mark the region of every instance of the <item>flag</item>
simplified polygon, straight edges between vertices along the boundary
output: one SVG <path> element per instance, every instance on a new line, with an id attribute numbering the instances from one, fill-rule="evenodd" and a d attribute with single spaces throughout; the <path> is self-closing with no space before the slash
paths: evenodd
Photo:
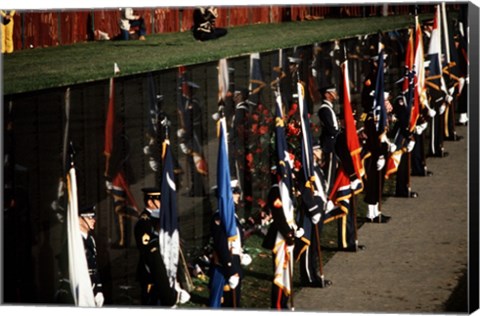
<path id="1" fill-rule="evenodd" d="M 69 275 L 71 290 L 74 300 L 76 306 L 87 307 L 92 307 L 96 306 L 86 258 L 84 245 L 80 230 L 78 214 L 78 204 L 77 189 L 76 172 L 72 161 L 66 177 L 68 197 L 67 218 L 68 257 Z"/>
<path id="2" fill-rule="evenodd" d="M 218 69 L 218 84 L 219 88 L 218 93 L 218 101 L 219 103 L 223 102 L 224 104 L 226 98 L 230 83 L 229 82 L 229 74 L 227 60 L 226 58 L 223 58 L 219 60 Z"/>
<path id="3" fill-rule="evenodd" d="M 180 249 L 177 206 L 176 187 L 174 175 L 174 171 L 173 160 L 169 141 L 167 138 L 163 144 L 163 166 L 161 190 L 161 203 L 160 222 L 159 243 L 161 256 L 164 263 L 171 288 L 175 287 Z"/>
<path id="4" fill-rule="evenodd" d="M 186 146 L 184 153 L 191 156 L 194 163 L 195 169 L 200 175 L 208 175 L 208 167 L 207 162 L 204 156 L 202 147 L 198 133 L 194 128 L 193 123 L 193 115 L 198 115 L 198 113 L 193 113 L 199 110 L 194 107 L 198 106 L 197 101 L 192 99 L 192 88 L 199 88 L 196 84 L 188 81 L 186 76 L 187 72 L 184 66 L 179 67 L 179 91 L 177 103 L 177 112 L 179 116 L 179 124 L 180 128 L 179 133 L 181 136 L 181 140 L 185 142 L 180 145 Z"/>
<path id="5" fill-rule="evenodd" d="M 315 190 L 313 177 L 314 175 L 313 163 L 312 142 L 312 138 L 310 126 L 310 121 L 308 116 L 308 112 L 306 108 L 305 101 L 305 90 L 303 84 L 299 81 L 297 83 L 297 87 L 298 99 L 300 115 L 302 135 L 301 149 L 302 159 L 302 167 L 304 174 L 304 178 L 306 182 L 304 186 L 310 187 L 313 191 Z"/>
<path id="6" fill-rule="evenodd" d="M 223 116 L 217 123 L 219 143 L 217 166 L 217 177 L 218 199 L 218 205 L 220 218 L 226 232 L 229 243 L 231 243 L 239 238 L 237 230 L 235 214 L 235 208 L 231 186 L 230 167 L 229 168 L 227 139 L 226 130 L 226 120 Z"/>
<path id="7" fill-rule="evenodd" d="M 428 52 L 427 54 L 430 62 L 429 67 L 429 76 L 426 80 L 426 84 L 431 88 L 439 92 L 447 93 L 446 85 L 444 79 L 442 75 L 442 66 L 441 62 L 442 58 L 442 51 L 441 28 L 441 18 L 440 16 L 441 12 L 440 7 L 438 4 L 435 11 L 433 28 L 430 40 Z"/>
<path id="8" fill-rule="evenodd" d="M 292 180 L 291 175 L 293 163 L 287 150 L 287 145 L 285 133 L 285 125 L 283 117 L 282 104 L 282 97 L 279 91 L 276 91 L 276 119 L 275 117 L 276 127 L 275 132 L 276 138 L 277 170 L 279 177 L 279 187 L 283 213 L 288 224 L 292 227 L 294 223 L 294 218 L 293 205 L 291 195 L 291 188 Z M 275 258 L 275 263 L 274 282 L 287 296 L 291 294 L 292 286 L 293 256 L 291 249 L 287 245 L 285 240 L 281 233 L 277 232 L 275 244 L 273 251 Z"/>
<path id="9" fill-rule="evenodd" d="M 425 85 L 425 77 L 424 54 L 423 36 L 422 31 L 420 24 L 418 20 L 418 16 L 415 16 L 415 51 L 414 70 L 415 74 L 414 81 L 415 88 L 413 94 L 413 103 L 411 104 L 410 115 L 409 130 L 412 132 L 415 127 L 418 118 L 422 109 L 426 107 L 429 107 L 428 102 Z"/>
<path id="10" fill-rule="evenodd" d="M 112 186 L 111 192 L 114 198 L 115 208 L 125 206 L 125 211 L 129 213 L 133 212 L 138 214 L 138 207 L 133 195 L 130 190 L 129 184 L 123 170 L 114 170 L 115 174 L 111 174 L 112 164 L 113 158 L 124 161 L 125 157 L 112 157 L 116 155 L 124 155 L 123 151 L 114 147 L 119 145 L 119 141 L 124 141 L 124 137 L 120 135 L 121 132 L 116 125 L 115 118 L 115 105 L 114 96 L 115 92 L 114 87 L 114 78 L 112 77 L 109 82 L 109 99 L 107 109 L 105 128 L 104 154 L 106 158 L 105 175 L 111 178 Z M 112 169 L 116 169 L 114 165 Z"/>
<path id="11" fill-rule="evenodd" d="M 376 130 L 378 133 L 380 139 L 386 131 L 387 125 L 387 115 L 385 106 L 384 93 L 384 54 L 383 49 L 379 54 L 375 89 L 374 94 L 373 111 L 375 123 Z"/>
<path id="12" fill-rule="evenodd" d="M 114 138 L 115 118 L 114 95 L 114 79 L 112 76 L 109 81 L 109 99 L 107 109 L 107 114 L 106 119 L 105 130 L 104 153 L 106 157 L 106 163 L 105 172 L 107 172 L 109 168 L 109 164 L 111 155 L 112 154 Z"/>
<path id="13" fill-rule="evenodd" d="M 361 156 L 361 148 L 354 119 L 353 114 L 351 103 L 350 87 L 349 84 L 350 83 L 348 67 L 348 60 L 342 63 L 343 77 L 343 86 L 344 120 L 345 130 L 347 145 L 350 154 L 357 178 L 361 180 L 364 175 L 365 175 L 365 171 Z M 357 188 L 355 188 L 354 194 L 358 194 L 363 191 L 363 183 Z"/>
<path id="14" fill-rule="evenodd" d="M 402 147 L 389 155 L 389 159 L 387 161 L 386 168 L 385 179 L 388 179 L 390 175 L 395 173 L 397 170 L 401 160 L 403 153 L 407 152 L 406 151 L 406 147 Z"/>
<path id="15" fill-rule="evenodd" d="M 350 179 L 342 166 L 340 166 L 337 171 L 336 179 L 331 191 L 329 195 L 329 199 L 338 207 L 326 212 L 324 219 L 323 218 L 324 223 L 328 223 L 339 218 L 347 215 L 349 211 L 349 201 L 352 194 L 350 183 Z"/>

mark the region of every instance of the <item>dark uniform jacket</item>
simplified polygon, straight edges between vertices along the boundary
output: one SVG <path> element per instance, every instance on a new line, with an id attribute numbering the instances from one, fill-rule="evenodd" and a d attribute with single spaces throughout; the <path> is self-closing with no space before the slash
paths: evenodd
<path id="1" fill-rule="evenodd" d="M 172 306 L 176 304 L 178 294 L 175 289 L 170 287 L 166 269 L 160 254 L 158 235 L 154 222 L 155 218 L 152 218 L 149 210 L 144 210 L 140 216 L 135 226 L 134 230 L 137 247 L 139 251 L 139 260 L 137 270 L 137 277 L 142 289 L 142 293 L 146 293 L 147 297 L 142 299 L 143 304 L 153 305 Z"/>
<path id="2" fill-rule="evenodd" d="M 93 290 L 95 295 L 100 292 L 102 292 L 102 285 L 100 277 L 98 272 L 96 256 L 97 254 L 95 241 L 92 235 L 89 233 L 85 239 L 83 235 L 82 238 L 84 245 L 88 268 L 89 273 L 92 284 Z"/>
<path id="3" fill-rule="evenodd" d="M 338 124 L 337 120 L 336 115 L 333 109 L 333 105 L 330 101 L 324 100 L 318 111 L 318 115 L 321 125 L 322 130 L 320 138 L 322 149 L 325 153 L 329 153 L 334 152 L 335 143 L 339 130 Z"/>

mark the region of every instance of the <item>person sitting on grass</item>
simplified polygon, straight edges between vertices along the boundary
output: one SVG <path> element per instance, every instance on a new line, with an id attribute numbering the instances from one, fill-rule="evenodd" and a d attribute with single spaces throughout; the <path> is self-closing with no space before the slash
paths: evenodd
<path id="1" fill-rule="evenodd" d="M 192 27 L 192 32 L 195 39 L 198 40 L 203 41 L 215 39 L 227 35 L 227 30 L 223 28 L 217 28 L 215 24 L 218 13 L 217 8 L 211 6 L 209 7 L 197 7 L 194 11 L 193 15 L 194 23 Z"/>
<path id="2" fill-rule="evenodd" d="M 132 8 L 124 8 L 120 9 L 121 13 L 120 22 L 120 28 L 121 30 L 120 39 L 125 40 L 133 39 L 138 36 L 138 40 L 145 40 L 146 29 L 143 17 L 139 15 L 135 15 Z"/>

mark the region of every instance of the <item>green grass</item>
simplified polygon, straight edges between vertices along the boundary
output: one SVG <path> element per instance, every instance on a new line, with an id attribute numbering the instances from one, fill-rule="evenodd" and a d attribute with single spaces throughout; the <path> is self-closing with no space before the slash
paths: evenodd
<path id="1" fill-rule="evenodd" d="M 41 48 L 19 51 L 3 56 L 4 79 L 4 95 L 107 79 L 113 75 L 113 62 L 117 63 L 121 70 L 121 76 L 172 68 L 181 65 L 188 65 L 201 63 L 248 54 L 252 52 L 263 52 L 315 43 L 373 33 L 379 30 L 386 31 L 403 28 L 413 24 L 413 16 L 391 16 L 383 17 L 340 19 L 328 19 L 317 21 L 292 22 L 277 24 L 261 24 L 229 28 L 227 36 L 214 41 L 200 42 L 194 40 L 190 32 L 157 34 L 148 36 L 146 41 L 106 41 L 79 43 L 65 46 Z"/>

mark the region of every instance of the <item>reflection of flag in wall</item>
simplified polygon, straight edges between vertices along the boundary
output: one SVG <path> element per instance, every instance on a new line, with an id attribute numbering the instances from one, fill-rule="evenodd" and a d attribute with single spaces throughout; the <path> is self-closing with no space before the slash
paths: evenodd
<path id="1" fill-rule="evenodd" d="M 183 137 L 186 137 L 187 154 L 192 156 L 196 171 L 203 175 L 208 175 L 208 166 L 203 154 L 203 151 L 199 136 L 193 127 L 193 120 L 192 115 L 193 109 L 192 90 L 191 92 L 192 86 L 199 87 L 187 80 L 185 67 L 179 67 L 179 91 L 177 105 L 177 110 L 179 117 L 179 127 L 182 131 Z"/>
<path id="2" fill-rule="evenodd" d="M 218 84 L 219 88 L 218 93 L 219 94 L 218 99 L 219 102 L 222 101 L 224 102 L 229 88 L 230 83 L 229 82 L 229 76 L 227 60 L 228 59 L 224 58 L 219 60 L 218 69 Z"/>
<path id="3" fill-rule="evenodd" d="M 115 208 L 125 206 L 128 214 L 131 211 L 137 213 L 139 211 L 132 193 L 131 192 L 123 170 L 115 170 L 116 174 L 109 174 L 111 169 L 112 156 L 117 155 L 121 155 L 125 154 L 115 147 L 116 143 L 118 147 L 119 134 L 122 132 L 117 128 L 115 120 L 114 79 L 112 76 L 109 85 L 109 99 L 105 127 L 105 132 L 104 153 L 106 160 L 105 175 L 111 177 L 112 185 L 113 186 L 112 193 L 114 198 Z M 119 161 L 119 157 L 112 157 Z M 126 159 L 123 156 L 122 159 Z"/>
<path id="4" fill-rule="evenodd" d="M 385 105 L 384 94 L 384 54 L 383 50 L 379 53 L 378 62 L 378 67 L 377 71 L 376 84 L 374 94 L 373 112 L 374 116 L 376 130 L 380 138 L 386 132 L 387 122 L 387 117 Z"/>
<path id="5" fill-rule="evenodd" d="M 78 214 L 78 207 L 77 186 L 75 169 L 72 164 L 67 175 L 67 187 L 68 197 L 67 220 L 68 244 L 68 252 L 69 274 L 71 290 L 74 300 L 76 306 L 87 307 L 94 307 L 95 305 L 94 295 L 88 269 L 84 245 L 80 230 Z"/>
<path id="6" fill-rule="evenodd" d="M 357 133 L 356 125 L 354 119 L 351 103 L 349 72 L 348 69 L 348 59 L 342 64 L 343 76 L 343 86 L 344 118 L 345 130 L 347 146 L 351 156 L 357 179 L 361 180 L 365 173 L 364 165 L 361 156 L 361 148 Z M 360 186 L 354 189 L 354 194 L 357 194 L 363 191 L 363 184 L 358 185 Z"/>
<path id="7" fill-rule="evenodd" d="M 290 194 L 292 181 L 291 174 L 291 169 L 293 164 L 288 153 L 285 132 L 285 124 L 283 119 L 282 102 L 280 93 L 276 93 L 276 116 L 275 120 L 276 124 L 276 152 L 278 161 L 277 164 L 277 172 L 279 176 L 279 187 L 282 206 L 285 218 L 288 224 L 292 227 L 294 223 L 294 216 L 292 199 Z M 291 294 L 292 286 L 291 274 L 293 270 L 293 255 L 287 246 L 285 239 L 279 231 L 277 234 L 273 251 L 275 258 L 275 263 L 274 282 L 287 296 Z"/>
<path id="8" fill-rule="evenodd" d="M 159 240 L 161 256 L 165 265 L 166 271 L 169 281 L 170 287 L 174 289 L 176 280 L 178 262 L 180 250 L 177 207 L 176 187 L 175 183 L 173 161 L 169 140 L 165 140 L 163 146 L 163 168 L 161 190 L 161 201 L 160 224 Z"/>

